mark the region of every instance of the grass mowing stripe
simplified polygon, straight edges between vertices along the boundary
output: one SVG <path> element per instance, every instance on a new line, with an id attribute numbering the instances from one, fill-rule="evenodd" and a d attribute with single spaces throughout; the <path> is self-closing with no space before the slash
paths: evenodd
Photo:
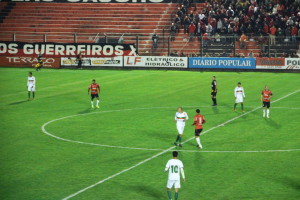
<path id="1" fill-rule="evenodd" d="M 64 198 L 63 199 L 63 200 L 67 200 L 80 194 L 91 188 L 92 188 L 102 183 L 124 173 L 141 165 L 159 156 L 175 148 L 175 146 L 174 146 L 165 150 L 138 163 L 137 164 L 130 167 L 117 173 L 102 180 L 85 188 L 74 193 Z M 221 124 L 211 128 L 204 132 L 203 133 L 202 135 L 211 131 L 219 127 L 229 123 L 244 116 L 253 112 L 261 108 L 261 106 L 259 106 L 239 116 L 233 118 Z M 277 102 L 290 96 L 296 93 L 300 92 L 300 90 L 297 90 L 284 96 L 280 98 L 273 101 L 273 103 Z M 187 140 L 183 142 L 183 144 L 195 138 L 193 137 L 192 137 Z"/>

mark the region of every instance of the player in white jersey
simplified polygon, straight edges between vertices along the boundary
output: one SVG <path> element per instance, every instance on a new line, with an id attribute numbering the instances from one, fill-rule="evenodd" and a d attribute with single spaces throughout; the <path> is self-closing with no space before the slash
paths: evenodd
<path id="1" fill-rule="evenodd" d="M 32 74 L 32 72 L 29 72 L 27 84 L 28 92 L 28 100 L 29 102 L 30 98 L 32 92 L 32 97 L 34 101 L 35 95 L 35 86 L 36 82 L 35 78 Z"/>
<path id="2" fill-rule="evenodd" d="M 178 135 L 175 142 L 174 141 L 175 146 L 180 145 L 178 146 L 182 147 L 181 140 L 182 142 L 182 137 L 184 130 L 185 125 L 185 121 L 189 120 L 188 119 L 188 116 L 186 112 L 183 111 L 182 107 L 179 107 L 178 109 L 178 113 L 177 111 L 175 115 L 175 120 L 178 132 Z M 179 144 L 176 143 L 180 142 L 179 143 Z"/>
<path id="3" fill-rule="evenodd" d="M 177 160 L 178 154 L 178 152 L 177 151 L 173 151 L 173 159 L 170 159 L 167 163 L 165 168 L 165 172 L 169 171 L 167 186 L 167 192 L 169 200 L 172 200 L 172 195 L 171 190 L 174 185 L 175 191 L 175 200 L 178 200 L 178 191 L 180 187 L 181 189 L 180 180 L 180 172 L 184 183 L 185 181 L 185 176 L 183 168 L 184 167 L 182 161 L 181 162 L 178 158 Z"/>
<path id="4" fill-rule="evenodd" d="M 245 96 L 244 88 L 242 87 L 240 82 L 238 82 L 238 84 L 234 91 L 235 101 L 234 107 L 233 111 L 235 112 L 236 111 L 236 107 L 238 103 L 241 103 L 241 106 L 242 112 L 246 112 L 244 110 L 244 106 L 243 104 Z"/>

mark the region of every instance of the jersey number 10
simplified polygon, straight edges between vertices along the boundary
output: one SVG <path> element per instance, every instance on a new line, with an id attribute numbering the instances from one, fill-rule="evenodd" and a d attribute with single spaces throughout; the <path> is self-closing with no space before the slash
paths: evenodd
<path id="1" fill-rule="evenodd" d="M 174 166 L 173 164 L 171 167 L 171 172 L 174 173 L 178 173 L 178 166 L 176 165 Z"/>

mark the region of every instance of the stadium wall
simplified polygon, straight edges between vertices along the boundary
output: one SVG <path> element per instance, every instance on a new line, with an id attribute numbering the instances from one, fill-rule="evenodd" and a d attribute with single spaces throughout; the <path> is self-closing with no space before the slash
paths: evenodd
<path id="1" fill-rule="evenodd" d="M 225 70 L 238 71 L 257 71 L 300 72 L 300 58 L 236 58 L 228 57 L 224 58 L 218 57 L 175 57 L 153 56 L 137 56 L 134 44 L 103 44 L 71 43 L 67 44 L 53 43 L 35 43 L 13 42 L 0 42 L 0 67 L 33 67 L 38 62 L 37 58 L 39 53 L 43 54 L 44 67 L 55 68 L 66 67 L 75 68 L 77 65 L 76 55 L 80 52 L 84 52 L 82 67 L 94 69 L 99 68 L 143 69 L 194 70 L 217 70 L 221 71 Z"/>

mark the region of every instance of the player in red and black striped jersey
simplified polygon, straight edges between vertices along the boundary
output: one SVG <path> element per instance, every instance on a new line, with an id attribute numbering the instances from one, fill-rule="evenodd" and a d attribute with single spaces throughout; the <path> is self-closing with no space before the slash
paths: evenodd
<path id="1" fill-rule="evenodd" d="M 201 149 L 202 149 L 202 146 L 200 140 L 200 135 L 203 129 L 203 124 L 206 122 L 204 116 L 200 114 L 200 110 L 198 108 L 196 111 L 196 115 L 194 117 L 194 124 L 193 122 L 192 126 L 195 126 L 195 138 L 198 145 L 196 146 Z"/>
<path id="2" fill-rule="evenodd" d="M 93 109 L 94 107 L 94 98 L 96 98 L 97 99 L 96 104 L 96 108 L 99 108 L 99 98 L 100 88 L 99 84 L 96 83 L 95 78 L 94 80 L 93 78 L 92 83 L 89 87 L 88 89 L 88 93 L 89 95 L 91 90 L 91 105 Z"/>
<path id="3" fill-rule="evenodd" d="M 270 104 L 271 98 L 273 94 L 272 93 L 269 89 L 267 85 L 266 85 L 264 90 L 262 91 L 261 96 L 261 100 L 263 103 L 263 117 L 265 117 L 269 118 L 270 108 Z"/>

